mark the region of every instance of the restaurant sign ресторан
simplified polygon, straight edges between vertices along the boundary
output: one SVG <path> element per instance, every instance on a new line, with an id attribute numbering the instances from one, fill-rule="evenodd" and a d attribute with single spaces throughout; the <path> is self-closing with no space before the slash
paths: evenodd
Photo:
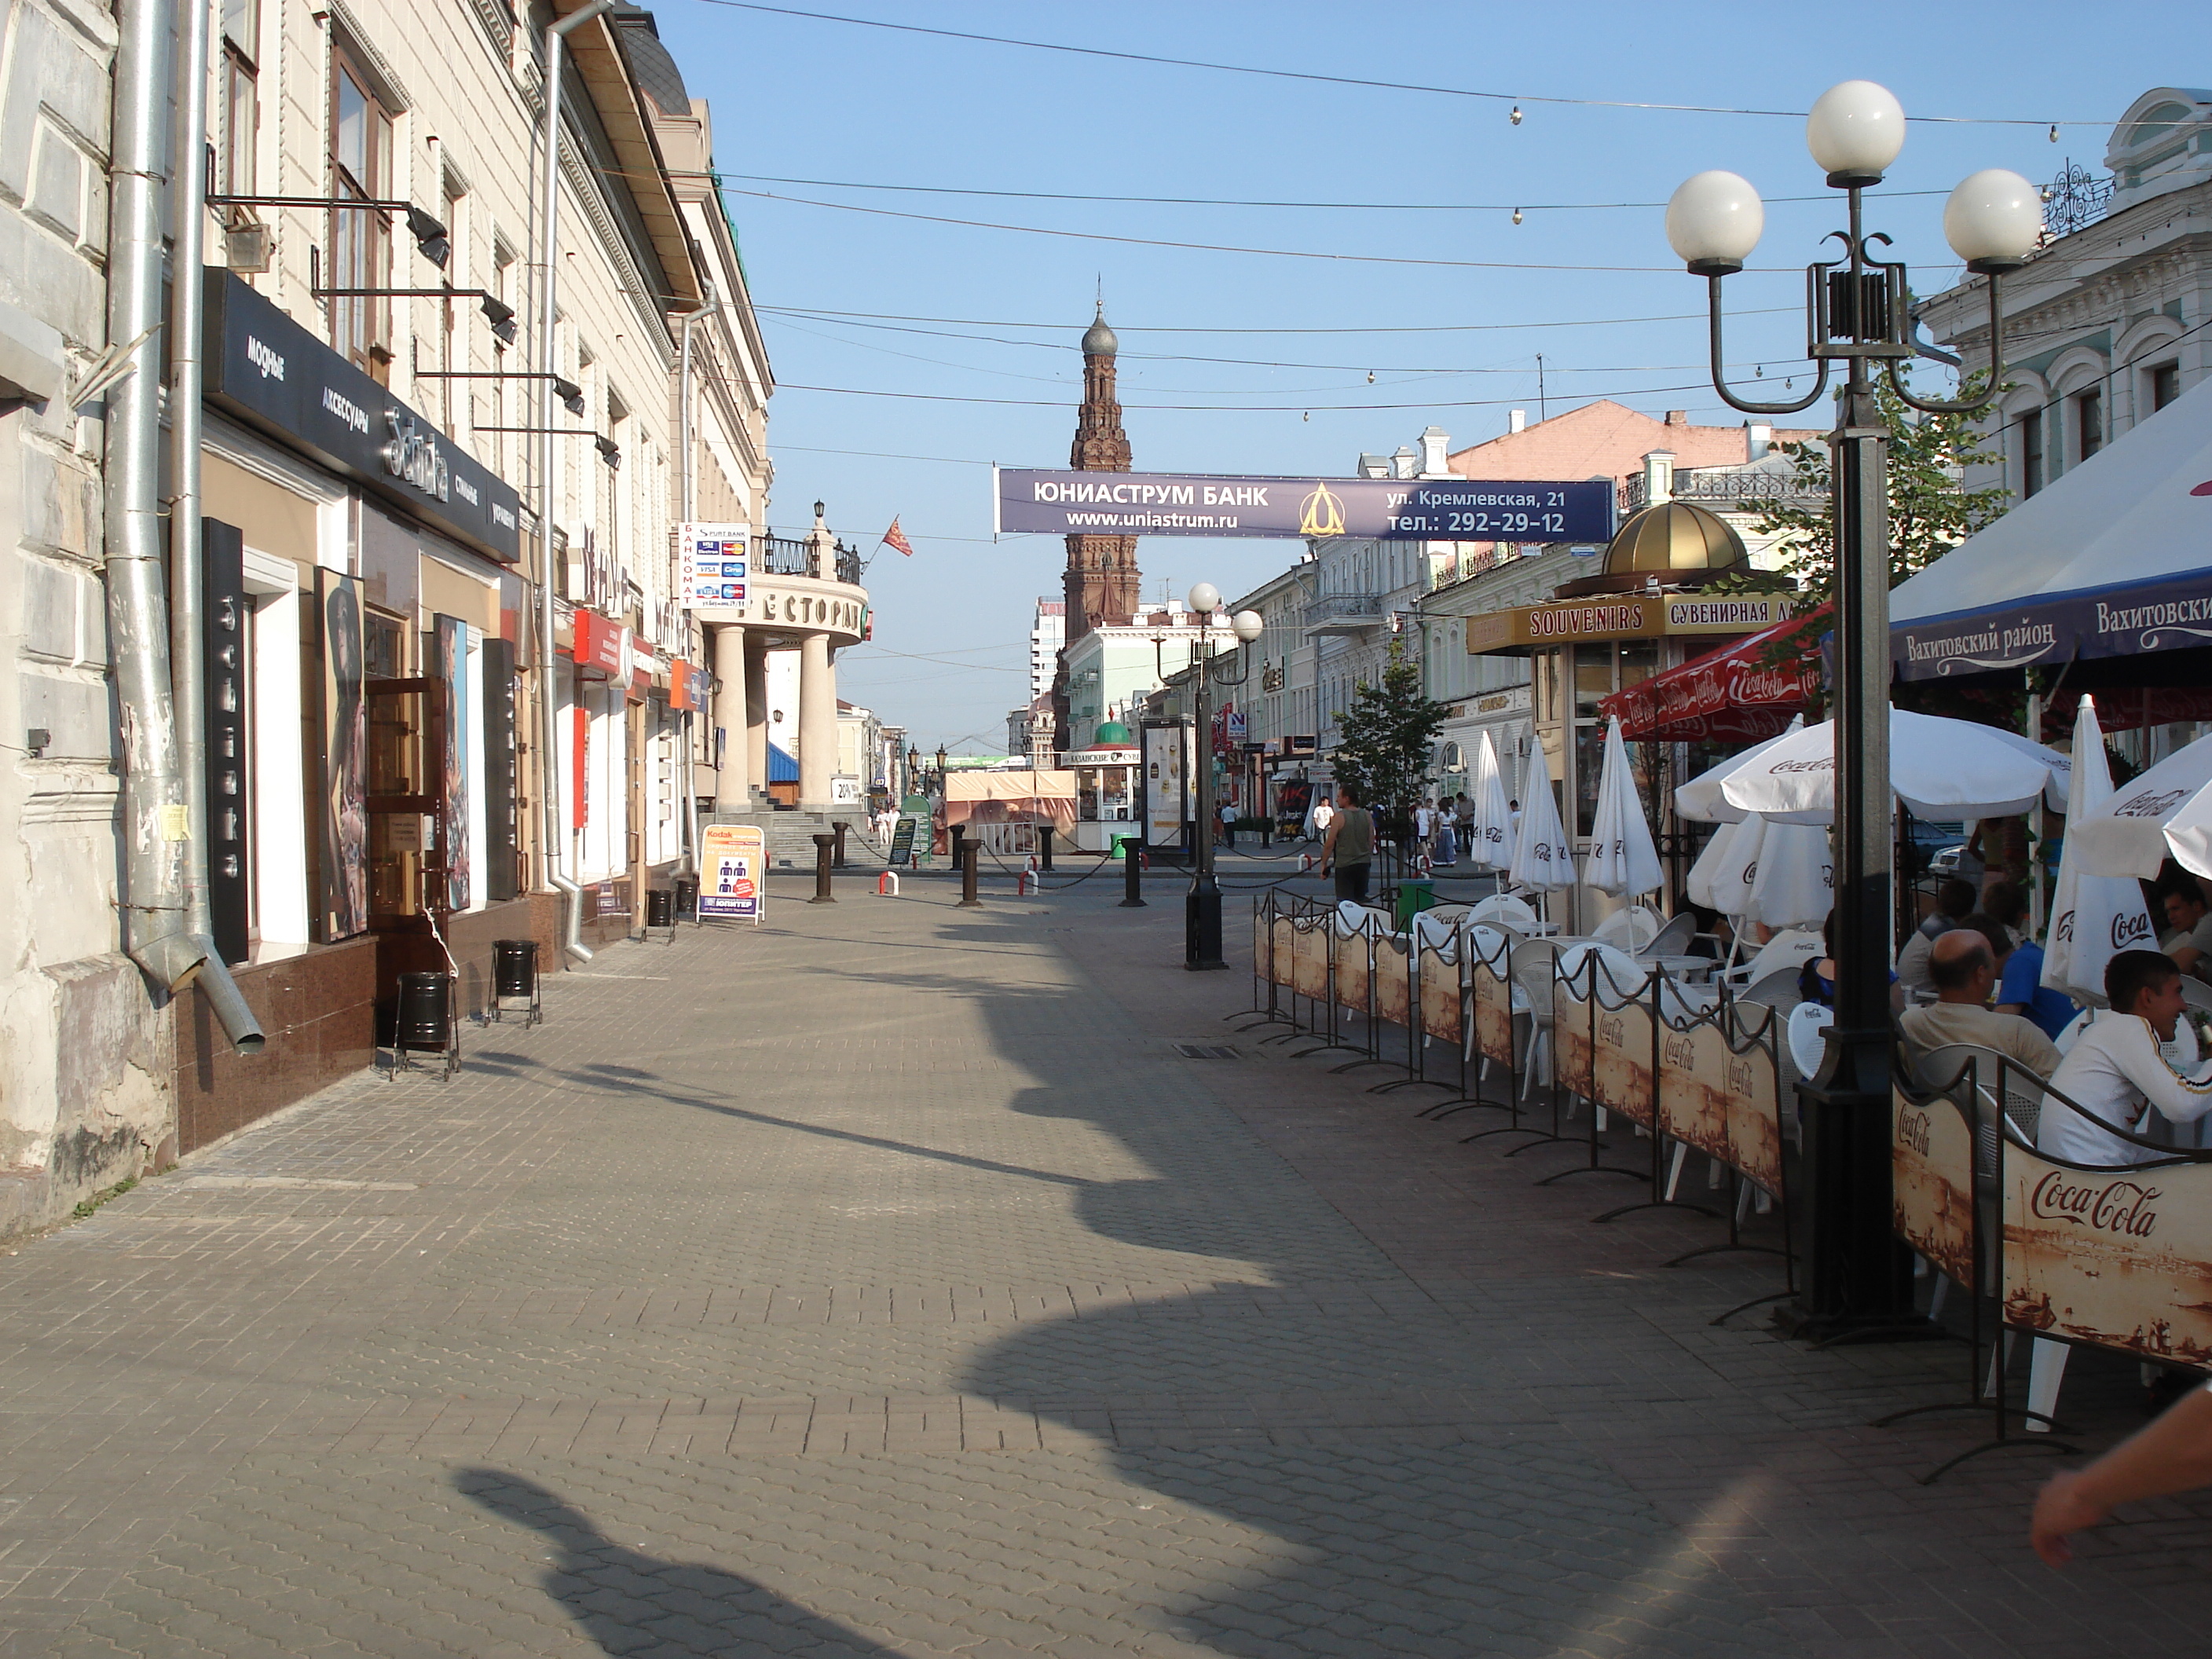
<path id="1" fill-rule="evenodd" d="M 371 489 L 385 499 L 500 562 L 513 564 L 521 556 L 518 492 L 461 450 L 438 428 L 230 272 L 212 267 L 206 271 L 206 397 L 210 403 Z"/>

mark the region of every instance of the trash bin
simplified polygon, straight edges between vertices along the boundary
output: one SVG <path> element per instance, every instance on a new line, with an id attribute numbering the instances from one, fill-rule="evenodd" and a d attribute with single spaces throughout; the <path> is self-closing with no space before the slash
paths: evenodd
<path id="1" fill-rule="evenodd" d="M 448 996 L 449 975 L 443 971 L 405 972 L 398 976 L 396 1048 L 439 1052 L 447 1049 L 453 1031 Z"/>
<path id="2" fill-rule="evenodd" d="M 677 895 L 673 889 L 655 888 L 648 890 L 647 896 L 647 925 L 648 928 L 672 928 L 675 926 Z"/>
<path id="3" fill-rule="evenodd" d="M 1394 922 L 1397 930 L 1402 932 L 1409 929 L 1413 917 L 1421 912 L 1434 907 L 1436 902 L 1433 883 L 1428 880 L 1402 880 L 1397 885 Z"/>
<path id="4" fill-rule="evenodd" d="M 537 945 L 533 939 L 501 939 L 495 941 L 495 997 L 535 998 L 537 984 Z"/>
<path id="5" fill-rule="evenodd" d="M 1130 856 L 1130 849 L 1140 846 L 1139 837 L 1133 834 L 1115 834 L 1113 838 L 1111 856 L 1118 860 Z"/>
<path id="6" fill-rule="evenodd" d="M 699 883 L 696 877 L 678 877 L 675 882 L 675 914 L 679 920 L 696 921 Z"/>

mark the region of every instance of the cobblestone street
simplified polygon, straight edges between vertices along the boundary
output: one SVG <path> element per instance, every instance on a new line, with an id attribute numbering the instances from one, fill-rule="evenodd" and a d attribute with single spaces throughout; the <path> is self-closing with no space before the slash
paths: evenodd
<path id="1" fill-rule="evenodd" d="M 1987 1420 L 1940 1414 L 1875 1430 L 1882 1413 L 1964 1395 L 1965 1349 L 1949 1343 L 1811 1352 L 1726 1309 L 1780 1286 L 1771 1256 L 1661 1264 L 1719 1232 L 1687 1213 L 1589 1218 L 1633 1194 L 1618 1179 L 1533 1184 L 1576 1153 L 1458 1144 L 1474 1119 L 1419 1120 L 1431 1092 L 1365 1093 L 1381 1074 L 1235 1031 L 1249 979 L 1183 973 L 1179 878 L 1156 878 L 1146 910 L 1122 910 L 1115 872 L 1062 890 L 960 911 L 951 883 L 915 878 L 896 902 L 854 878 L 825 908 L 781 878 L 767 924 L 613 948 L 547 986 L 545 1024 L 470 1029 L 459 1078 L 359 1076 L 0 1260 L 0 1655 L 504 1659 L 663 1653 L 1285 1659 L 1323 1655 L 2201 1656 L 2212 1499 L 2131 1510 L 2058 1574 L 2026 1548 L 2027 1501 L 2053 1462 L 2040 1451 L 1980 1457 L 1928 1488 L 1917 1477 L 1981 1437 Z M 2134 1367 L 2081 1356 L 2063 1403 L 2086 1449 L 2142 1421 Z M 1186 1058 L 1176 1042 L 1233 1045 L 1234 1058 Z M 1241 962 L 1244 893 L 1228 930 Z"/>

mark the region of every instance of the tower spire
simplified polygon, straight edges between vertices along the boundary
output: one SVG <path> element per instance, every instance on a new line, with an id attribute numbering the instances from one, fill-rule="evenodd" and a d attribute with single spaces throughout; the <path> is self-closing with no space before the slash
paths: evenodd
<path id="1" fill-rule="evenodd" d="M 1066 537 L 1067 562 L 1064 577 L 1066 637 L 1072 640 L 1100 625 L 1125 622 L 1140 608 L 1140 580 L 1134 536 L 1075 534 Z M 1131 447 L 1122 425 L 1116 386 L 1117 337 L 1103 316 L 1103 276 L 1096 318 L 1083 336 L 1084 398 L 1071 450 L 1071 467 L 1076 470 L 1125 472 L 1132 468 Z"/>

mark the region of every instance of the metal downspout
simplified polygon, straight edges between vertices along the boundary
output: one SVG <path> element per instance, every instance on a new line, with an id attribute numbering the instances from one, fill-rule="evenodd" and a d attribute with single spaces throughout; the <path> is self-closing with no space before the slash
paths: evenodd
<path id="1" fill-rule="evenodd" d="M 173 994 L 198 981 L 236 1050 L 258 1053 L 266 1040 L 210 939 L 194 928 L 188 870 L 205 841 L 196 834 L 179 757 L 178 710 L 165 626 L 169 612 L 160 518 L 160 325 L 162 273 L 162 119 L 169 94 L 168 13 L 158 0 L 121 0 L 112 98 L 108 337 L 138 342 L 128 374 L 106 397 L 104 416 L 104 547 L 108 617 L 119 719 L 123 880 L 119 904 L 125 950 L 147 974 Z"/>
<path id="2" fill-rule="evenodd" d="M 613 0 L 589 0 L 586 4 L 547 27 L 538 149 L 543 172 L 538 216 L 540 291 L 535 319 L 538 335 L 538 519 L 540 561 L 539 684 L 543 812 L 546 883 L 565 896 L 563 945 L 568 953 L 586 962 L 595 954 L 580 943 L 581 890 L 564 872 L 557 769 L 556 698 L 555 693 L 555 611 L 553 589 L 554 440 L 552 374 L 555 368 L 559 141 L 562 95 L 561 64 L 566 37 L 610 9 Z"/>
<path id="3" fill-rule="evenodd" d="M 681 459 L 678 522 L 690 522 L 696 514 L 696 441 L 692 409 L 693 329 L 700 320 L 726 307 L 728 301 L 716 301 L 679 319 L 678 444 Z M 696 769 L 696 712 L 687 709 L 684 718 L 684 756 L 680 774 L 684 789 L 684 868 L 688 873 L 698 871 L 698 836 Z M 700 634 L 703 646 L 706 633 L 702 625 Z"/>

